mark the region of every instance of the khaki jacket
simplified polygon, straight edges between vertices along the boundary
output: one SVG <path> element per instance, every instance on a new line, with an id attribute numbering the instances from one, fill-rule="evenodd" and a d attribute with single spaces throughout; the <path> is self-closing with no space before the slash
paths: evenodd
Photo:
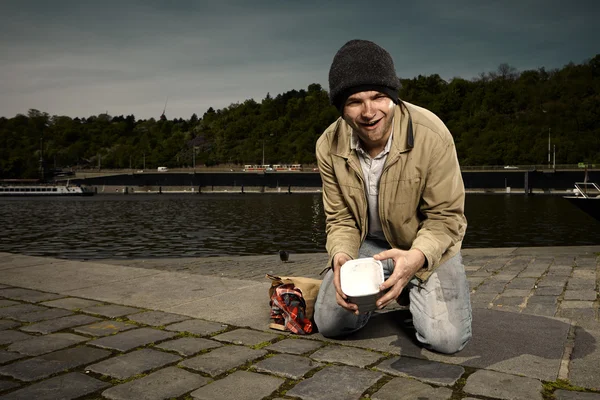
<path id="1" fill-rule="evenodd" d="M 439 265 L 460 251 L 467 224 L 464 214 L 465 191 L 453 139 L 448 129 L 436 115 L 425 109 L 402 101 L 394 110 L 394 132 L 390 150 L 379 182 L 379 213 L 384 234 L 391 247 L 405 250 L 420 249 L 427 259 L 426 266 L 416 274 L 417 279 L 426 280 Z M 316 145 L 316 154 L 323 185 L 323 201 L 326 218 L 327 248 L 330 266 L 335 253 L 342 252 L 357 259 L 360 245 L 365 239 L 368 232 L 368 210 L 362 170 L 358 156 L 350 147 L 351 127 L 340 117 L 324 131 Z"/>

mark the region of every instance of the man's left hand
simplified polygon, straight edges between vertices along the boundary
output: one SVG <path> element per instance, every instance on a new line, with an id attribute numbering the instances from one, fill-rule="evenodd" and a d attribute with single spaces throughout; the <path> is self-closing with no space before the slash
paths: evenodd
<path id="1" fill-rule="evenodd" d="M 392 259 L 394 263 L 394 271 L 387 280 L 380 285 L 380 290 L 384 291 L 388 290 L 377 302 L 378 309 L 382 309 L 397 299 L 402 291 L 418 270 L 422 268 L 425 262 L 425 256 L 420 250 L 414 249 L 407 251 L 396 249 L 390 249 L 374 255 L 373 258 L 380 261 L 388 259 Z"/>

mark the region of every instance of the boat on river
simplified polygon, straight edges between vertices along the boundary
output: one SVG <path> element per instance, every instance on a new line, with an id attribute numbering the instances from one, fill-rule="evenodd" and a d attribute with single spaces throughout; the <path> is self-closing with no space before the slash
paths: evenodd
<path id="1" fill-rule="evenodd" d="M 85 196 L 94 195 L 93 191 L 85 187 L 78 185 L 73 185 L 68 183 L 41 183 L 34 179 L 35 180 L 12 179 L 14 180 L 4 180 L 0 181 L 0 197 L 15 196 L 30 196 L 35 197 L 58 196 Z"/>
<path id="2" fill-rule="evenodd" d="M 575 184 L 575 188 L 573 190 L 573 195 L 564 196 L 565 199 L 600 222 L 600 188 L 595 182 L 580 182 Z"/>

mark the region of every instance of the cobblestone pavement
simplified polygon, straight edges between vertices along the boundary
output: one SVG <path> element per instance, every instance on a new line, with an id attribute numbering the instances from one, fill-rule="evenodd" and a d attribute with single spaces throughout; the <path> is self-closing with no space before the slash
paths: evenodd
<path id="1" fill-rule="evenodd" d="M 503 249 L 464 250 L 463 257 L 471 286 L 474 315 L 474 338 L 467 348 L 454 356 L 443 356 L 418 348 L 406 335 L 398 334 L 397 316 L 407 311 L 395 310 L 378 313 L 362 332 L 345 340 L 328 340 L 317 334 L 304 336 L 219 322 L 219 310 L 214 310 L 215 318 L 203 319 L 137 305 L 124 296 L 122 302 L 109 302 L 96 298 L 70 295 L 43 289 L 47 284 L 37 268 L 62 265 L 56 260 L 0 253 L 0 399 L 178 399 L 305 399 L 519 399 L 600 400 L 600 325 L 599 320 L 600 246 L 593 248 Z M 261 256 L 155 260 L 104 260 L 101 265 L 119 267 L 139 277 L 145 269 L 182 275 L 264 282 L 266 274 L 318 277 L 327 260 L 326 254 L 292 254 L 285 264 L 272 255 Z M 67 270 L 56 267 L 56 274 L 66 274 Z M 69 262 L 71 268 L 86 264 Z"/>

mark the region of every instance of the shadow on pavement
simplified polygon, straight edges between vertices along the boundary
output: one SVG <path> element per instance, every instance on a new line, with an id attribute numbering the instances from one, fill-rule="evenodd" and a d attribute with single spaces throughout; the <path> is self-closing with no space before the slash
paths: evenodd
<path id="1" fill-rule="evenodd" d="M 414 338 L 414 332 L 404 321 L 410 318 L 410 313 L 403 310 L 374 314 L 366 327 L 342 340 L 335 340 L 335 342 L 389 352 L 403 356 L 412 357 L 446 363 L 523 375 L 549 381 L 553 381 L 557 379 L 570 327 L 569 323 L 562 320 L 540 316 L 485 309 L 474 309 L 473 314 L 473 337 L 465 349 L 453 355 L 446 355 L 432 352 L 422 348 Z M 583 329 L 577 329 L 577 344 L 573 359 L 586 357 L 596 351 L 596 339 Z"/>

